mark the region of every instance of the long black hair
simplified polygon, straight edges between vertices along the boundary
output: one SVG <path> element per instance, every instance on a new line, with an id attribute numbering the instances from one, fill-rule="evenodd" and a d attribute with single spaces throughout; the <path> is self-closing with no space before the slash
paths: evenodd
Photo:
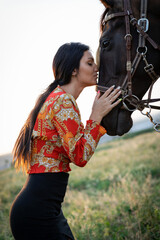
<path id="1" fill-rule="evenodd" d="M 48 87 L 39 97 L 33 109 L 29 115 L 23 127 L 22 128 L 16 141 L 13 150 L 13 161 L 15 165 L 15 167 L 19 170 L 21 166 L 23 170 L 27 170 L 28 169 L 30 165 L 31 151 L 31 147 L 32 133 L 36 120 L 38 114 L 43 104 L 51 92 L 59 85 L 61 86 L 66 84 L 70 82 L 72 74 L 74 70 L 75 69 L 79 70 L 80 61 L 85 51 L 89 50 L 89 46 L 79 43 L 66 43 L 60 47 L 54 57 L 52 67 L 55 80 L 51 83 Z"/>

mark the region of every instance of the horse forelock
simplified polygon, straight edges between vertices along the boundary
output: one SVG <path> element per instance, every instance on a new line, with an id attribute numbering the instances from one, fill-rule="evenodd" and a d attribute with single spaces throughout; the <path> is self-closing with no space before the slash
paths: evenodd
<path id="1" fill-rule="evenodd" d="M 101 17 L 100 24 L 100 30 L 102 33 L 103 27 L 103 22 L 106 15 L 109 10 L 114 11 L 112 12 L 123 11 L 123 0 L 115 0 L 111 1 L 105 0 L 107 1 L 103 0 L 100 0 L 104 5 L 106 8 Z"/>
<path id="2" fill-rule="evenodd" d="M 114 0 L 100 0 L 103 5 L 107 8 L 109 8 L 113 6 L 114 2 Z"/>

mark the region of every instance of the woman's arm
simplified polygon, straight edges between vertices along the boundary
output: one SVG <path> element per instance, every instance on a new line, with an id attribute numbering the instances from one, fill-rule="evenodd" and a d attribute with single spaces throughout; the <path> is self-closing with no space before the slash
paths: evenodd
<path id="1" fill-rule="evenodd" d="M 61 95 L 54 105 L 53 110 L 53 117 L 52 122 L 56 128 L 57 131 L 61 139 L 64 148 L 71 161 L 75 164 L 82 167 L 85 166 L 93 154 L 95 150 L 100 138 L 107 132 L 100 124 L 102 117 L 108 113 L 111 109 L 119 103 L 119 100 L 114 103 L 113 102 L 119 95 L 119 89 L 113 91 L 112 95 L 110 94 L 113 89 L 112 88 L 108 91 L 101 97 L 97 95 L 94 102 L 91 115 L 90 120 L 87 121 L 85 129 L 81 121 L 79 111 L 76 104 L 67 94 Z M 107 107 L 107 110 L 102 109 Z"/>
<path id="2" fill-rule="evenodd" d="M 63 95 L 61 95 L 54 105 L 53 110 L 53 115 L 52 124 L 54 124 L 62 142 L 62 144 L 70 160 L 75 164 L 81 167 L 85 166 L 93 154 L 99 141 L 100 137 L 106 133 L 106 131 L 100 124 L 100 123 L 93 120 L 88 120 L 85 129 L 81 121 L 79 111 L 77 106 L 75 102 L 66 94 Z"/>

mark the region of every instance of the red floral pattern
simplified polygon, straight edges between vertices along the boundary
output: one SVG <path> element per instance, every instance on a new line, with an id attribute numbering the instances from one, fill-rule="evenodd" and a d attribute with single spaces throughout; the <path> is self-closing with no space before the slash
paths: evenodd
<path id="1" fill-rule="evenodd" d="M 97 122 L 90 120 L 87 121 L 85 130 L 81 120 L 80 113 L 76 102 L 73 96 L 67 93 L 62 89 L 58 86 L 48 97 L 42 107 L 39 113 L 34 127 L 32 136 L 31 157 L 30 169 L 29 169 L 28 173 L 59 172 L 66 172 L 71 171 L 70 166 L 69 166 L 71 162 L 81 167 L 85 166 L 91 157 L 95 150 L 99 140 L 101 136 L 105 134 L 106 130 Z"/>

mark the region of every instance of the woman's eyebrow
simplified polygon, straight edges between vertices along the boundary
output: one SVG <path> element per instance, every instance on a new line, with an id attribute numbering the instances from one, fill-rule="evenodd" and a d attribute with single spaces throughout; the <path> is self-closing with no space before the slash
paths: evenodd
<path id="1" fill-rule="evenodd" d="M 90 60 L 94 61 L 93 57 L 89 57 L 88 60 Z"/>

